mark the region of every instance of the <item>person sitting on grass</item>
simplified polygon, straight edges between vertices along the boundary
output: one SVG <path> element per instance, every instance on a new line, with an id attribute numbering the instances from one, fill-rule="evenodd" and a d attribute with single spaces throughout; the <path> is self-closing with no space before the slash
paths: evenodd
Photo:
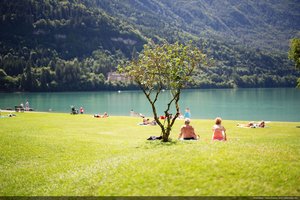
<path id="1" fill-rule="evenodd" d="M 106 118 L 110 116 L 106 113 L 108 112 L 104 112 L 103 116 L 102 117 L 102 118 Z"/>
<path id="2" fill-rule="evenodd" d="M 78 114 L 78 109 L 75 108 L 75 106 L 71 106 L 71 114 L 76 115 L 74 114 Z"/>
<path id="3" fill-rule="evenodd" d="M 215 120 L 215 124 L 212 129 L 213 131 L 212 141 L 213 140 L 225 141 L 227 140 L 226 133 L 226 129 L 221 125 L 222 121 L 223 120 L 219 117 L 218 116 Z"/>
<path id="4" fill-rule="evenodd" d="M 264 128 L 265 126 L 265 122 L 263 121 L 261 121 L 256 123 L 254 122 L 250 122 L 246 124 L 237 124 L 238 127 L 242 127 L 257 128 Z"/>
<path id="5" fill-rule="evenodd" d="M 186 118 L 184 124 L 181 128 L 181 131 L 179 135 L 178 139 L 185 140 L 197 140 L 198 138 L 198 137 L 195 133 L 195 132 L 194 128 L 190 125 L 190 119 L 188 118 Z"/>

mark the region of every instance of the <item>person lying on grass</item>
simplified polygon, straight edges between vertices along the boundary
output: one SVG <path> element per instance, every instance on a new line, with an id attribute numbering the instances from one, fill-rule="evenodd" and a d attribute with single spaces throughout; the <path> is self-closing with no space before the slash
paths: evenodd
<path id="1" fill-rule="evenodd" d="M 108 112 L 104 112 L 104 114 L 102 115 L 98 114 L 94 114 L 94 117 L 97 118 L 106 118 L 110 116 L 106 113 Z"/>
<path id="2" fill-rule="evenodd" d="M 212 140 L 226 141 L 227 140 L 226 133 L 226 129 L 221 125 L 222 121 L 223 120 L 219 117 L 218 116 L 215 120 L 215 124 L 212 129 L 213 131 Z"/>
<path id="3" fill-rule="evenodd" d="M 148 117 L 147 120 L 144 116 L 143 118 L 143 122 L 139 125 L 156 125 L 156 121 L 154 120 L 150 122 L 150 120 Z"/>
<path id="4" fill-rule="evenodd" d="M 195 133 L 195 132 L 194 128 L 190 125 L 190 119 L 188 118 L 186 119 L 185 120 L 184 125 L 181 127 L 181 131 L 179 135 L 178 139 L 183 140 L 197 140 L 198 138 L 198 137 Z"/>
<path id="5" fill-rule="evenodd" d="M 237 124 L 238 127 L 242 127 L 257 128 L 264 128 L 265 126 L 265 122 L 263 121 L 261 121 L 256 123 L 254 122 L 250 122 L 246 124 Z"/>

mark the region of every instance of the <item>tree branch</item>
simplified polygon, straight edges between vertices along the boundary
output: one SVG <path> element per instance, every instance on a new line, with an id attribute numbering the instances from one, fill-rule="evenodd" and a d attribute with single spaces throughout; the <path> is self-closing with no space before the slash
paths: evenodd
<path id="1" fill-rule="evenodd" d="M 175 100 L 176 111 L 177 111 L 174 118 L 172 119 L 171 126 L 172 127 L 175 122 L 175 121 L 178 117 L 180 113 L 180 110 L 178 102 L 179 102 L 180 96 L 180 94 L 181 92 L 179 88 L 177 95 L 176 102 Z"/>
<path id="2" fill-rule="evenodd" d="M 165 133 L 165 128 L 161 122 L 160 121 L 157 115 L 156 107 L 155 106 L 155 102 L 151 100 L 151 99 L 150 95 L 148 95 L 145 89 L 146 88 L 142 88 L 142 90 L 148 100 L 151 105 L 154 116 L 154 118 L 158 125 L 160 126 L 163 133 L 164 135 Z M 157 99 L 159 93 L 157 93 L 156 96 Z M 155 100 L 156 102 L 156 99 Z"/>

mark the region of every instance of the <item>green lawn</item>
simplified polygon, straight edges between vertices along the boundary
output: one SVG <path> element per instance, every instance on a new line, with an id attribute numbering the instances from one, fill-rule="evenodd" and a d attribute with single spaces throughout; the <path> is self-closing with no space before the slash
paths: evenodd
<path id="1" fill-rule="evenodd" d="M 184 142 L 176 140 L 182 121 L 177 121 L 171 136 L 174 142 L 163 144 L 157 140 L 152 142 L 145 140 L 151 135 L 160 135 L 160 130 L 158 126 L 137 126 L 141 118 L 121 117 L 111 117 L 104 119 L 94 118 L 90 115 L 82 115 L 35 113 L 17 113 L 17 117 L 7 118 L 0 118 L 0 196 L 11 195 L 114 195 L 122 196 L 131 195 L 171 195 L 175 196 L 212 195 L 252 195 L 300 196 L 300 128 L 296 128 L 300 123 L 270 122 L 268 128 L 258 129 L 236 128 L 237 121 L 223 121 L 223 125 L 227 128 L 228 142 L 211 142 L 211 129 L 214 120 L 193 120 L 192 123 L 202 140 Z"/>

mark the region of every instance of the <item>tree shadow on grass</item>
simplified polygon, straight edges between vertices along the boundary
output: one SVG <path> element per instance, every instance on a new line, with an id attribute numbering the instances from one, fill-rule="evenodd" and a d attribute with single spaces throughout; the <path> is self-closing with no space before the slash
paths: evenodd
<path id="1" fill-rule="evenodd" d="M 188 145 L 193 144 L 196 142 L 194 141 L 183 141 L 175 139 L 171 139 L 167 142 L 163 142 L 162 140 L 153 140 L 147 141 L 140 145 L 135 148 L 150 149 L 155 149 L 159 148 L 172 147 L 180 145 Z"/>

